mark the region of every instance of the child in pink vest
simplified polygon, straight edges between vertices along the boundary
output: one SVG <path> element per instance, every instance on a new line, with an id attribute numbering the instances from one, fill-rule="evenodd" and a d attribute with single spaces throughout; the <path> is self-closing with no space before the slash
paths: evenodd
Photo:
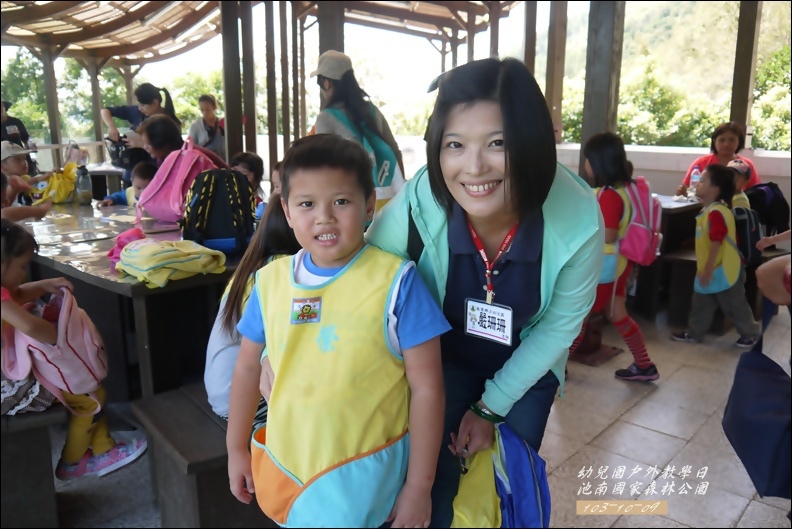
<path id="1" fill-rule="evenodd" d="M 61 480 L 69 480 L 88 475 L 103 476 L 133 462 L 145 452 L 147 445 L 145 439 L 138 439 L 125 443 L 118 443 L 110 436 L 105 415 L 101 412 L 94 414 L 98 405 L 104 406 L 105 390 L 101 385 L 95 394 L 99 399 L 99 403 L 87 395 L 79 395 L 63 392 L 66 403 L 76 414 L 70 417 L 66 440 L 55 474 Z M 32 235 L 15 223 L 2 218 L 0 230 L 2 237 L 0 284 L 0 307 L 2 311 L 2 326 L 11 325 L 17 330 L 40 342 L 55 344 L 58 338 L 57 327 L 45 319 L 34 316 L 23 307 L 26 303 L 35 301 L 46 294 L 61 295 L 61 288 L 73 289 L 71 283 L 64 278 L 60 278 L 24 283 L 28 266 L 39 246 Z M 3 352 L 5 356 L 7 344 L 3 343 Z"/>

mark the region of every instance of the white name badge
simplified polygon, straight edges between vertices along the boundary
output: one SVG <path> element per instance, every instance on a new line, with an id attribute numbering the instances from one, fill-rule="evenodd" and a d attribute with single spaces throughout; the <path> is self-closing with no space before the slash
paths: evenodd
<path id="1" fill-rule="evenodd" d="M 506 306 L 494 304 L 488 304 L 478 300 L 466 299 L 466 323 L 465 330 L 466 334 L 493 341 L 500 344 L 510 346 L 512 342 L 512 309 Z"/>

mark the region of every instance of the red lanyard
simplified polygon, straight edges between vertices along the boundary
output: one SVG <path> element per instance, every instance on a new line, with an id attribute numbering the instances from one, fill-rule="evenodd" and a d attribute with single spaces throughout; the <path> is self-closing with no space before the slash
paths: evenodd
<path id="1" fill-rule="evenodd" d="M 499 259 L 510 246 L 519 225 L 515 224 L 509 231 L 502 242 L 498 252 L 491 263 L 484 249 L 483 244 L 468 218 L 467 222 L 475 246 L 483 260 L 486 270 L 485 274 L 487 295 L 486 293 L 486 304 L 492 304 L 492 300 L 495 294 L 493 288 L 491 276 L 495 265 Z"/>

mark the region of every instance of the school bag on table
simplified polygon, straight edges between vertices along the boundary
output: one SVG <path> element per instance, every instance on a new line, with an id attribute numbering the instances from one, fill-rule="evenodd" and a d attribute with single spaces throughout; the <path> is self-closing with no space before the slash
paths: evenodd
<path id="1" fill-rule="evenodd" d="M 246 177 L 239 172 L 225 169 L 212 169 L 201 173 L 193 182 L 187 194 L 184 216 L 179 222 L 184 240 L 191 240 L 208 248 L 220 251 L 230 255 L 244 252 L 254 231 L 255 210 L 254 191 Z"/>
<path id="2" fill-rule="evenodd" d="M 57 342 L 53 345 L 37 341 L 9 325 L 3 326 L 2 370 L 6 377 L 12 380 L 25 380 L 31 372 L 40 383 L 52 393 L 75 415 L 80 415 L 69 407 L 63 395 L 64 391 L 73 394 L 86 394 L 98 403 L 93 415 L 102 409 L 95 393 L 107 374 L 107 354 L 101 337 L 85 311 L 79 308 L 73 295 L 67 288 L 61 288 L 62 296 L 52 296 L 43 310 L 43 318 L 57 325 Z"/>
<path id="3" fill-rule="evenodd" d="M 213 162 L 205 155 L 194 148 L 192 141 L 188 138 L 184 143 L 181 149 L 170 153 L 165 159 L 148 186 L 142 191 L 137 205 L 138 209 L 137 219 L 138 223 L 142 215 L 141 209 L 145 209 L 148 214 L 155 218 L 165 222 L 176 222 L 182 218 L 184 214 L 186 197 L 191 185 L 198 175 L 204 171 L 217 168 Z"/>
<path id="4" fill-rule="evenodd" d="M 624 191 L 631 202 L 632 210 L 632 215 L 624 237 L 619 242 L 619 253 L 631 261 L 642 266 L 650 266 L 660 254 L 663 236 L 661 232 L 662 220 L 662 206 L 659 200 L 652 194 L 649 184 L 643 176 L 637 176 L 634 183 L 624 185 Z"/>
<path id="5" fill-rule="evenodd" d="M 551 499 L 544 460 L 504 422 L 495 426 L 495 442 L 492 448 L 481 451 L 474 456 L 468 472 L 461 477 L 459 491 L 454 501 L 454 517 L 451 528 L 488 527 L 514 528 L 521 527 L 550 527 Z"/>

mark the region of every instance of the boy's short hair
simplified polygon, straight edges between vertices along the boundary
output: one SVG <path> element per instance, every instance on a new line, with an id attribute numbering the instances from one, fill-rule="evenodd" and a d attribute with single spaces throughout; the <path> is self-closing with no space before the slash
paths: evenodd
<path id="1" fill-rule="evenodd" d="M 358 143 L 334 134 L 318 134 L 302 138 L 294 142 L 283 160 L 283 169 L 281 173 L 282 188 L 281 193 L 284 199 L 288 201 L 290 176 L 297 170 L 306 169 L 315 169 L 324 167 L 343 170 L 352 173 L 356 178 L 358 184 L 367 200 L 374 194 L 375 190 L 372 175 L 372 163 L 366 150 Z"/>
<path id="2" fill-rule="evenodd" d="M 131 174 L 132 178 L 137 177 L 150 182 L 154 177 L 157 171 L 157 167 L 155 163 L 149 160 L 138 162 L 133 168 Z"/>

